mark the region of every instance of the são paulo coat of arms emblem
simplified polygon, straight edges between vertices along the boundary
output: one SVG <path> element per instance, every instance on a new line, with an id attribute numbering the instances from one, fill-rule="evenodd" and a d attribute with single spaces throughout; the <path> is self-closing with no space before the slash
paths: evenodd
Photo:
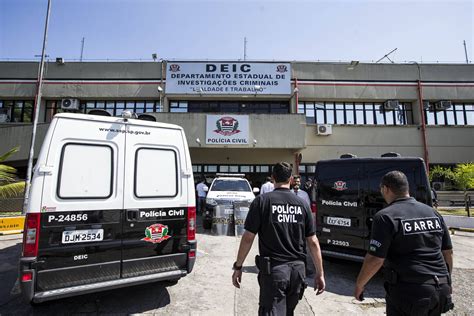
<path id="1" fill-rule="evenodd" d="M 141 239 L 143 241 L 154 243 L 160 243 L 172 237 L 168 235 L 169 230 L 167 225 L 159 224 L 154 224 L 150 226 L 148 226 L 145 230 L 145 238 Z"/>
<path id="2" fill-rule="evenodd" d="M 232 117 L 223 117 L 216 121 L 216 125 L 217 129 L 213 131 L 224 136 L 230 136 L 236 134 L 240 132 L 240 130 L 238 130 L 239 124 L 238 120 Z"/>

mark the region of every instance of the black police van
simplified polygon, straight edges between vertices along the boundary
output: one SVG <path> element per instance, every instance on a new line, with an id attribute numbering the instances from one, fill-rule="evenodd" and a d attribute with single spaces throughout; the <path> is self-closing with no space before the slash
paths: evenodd
<path id="1" fill-rule="evenodd" d="M 380 191 L 379 185 L 382 177 L 389 171 L 398 170 L 406 174 L 409 182 L 410 195 L 419 201 L 428 205 L 432 206 L 431 191 L 424 163 L 421 158 L 403 158 L 394 153 L 388 157 L 374 158 L 359 158 L 355 157 L 318 161 L 316 165 L 315 181 L 316 193 L 316 211 L 317 233 L 320 242 L 323 255 L 362 262 L 369 245 L 373 215 L 386 206 Z"/>

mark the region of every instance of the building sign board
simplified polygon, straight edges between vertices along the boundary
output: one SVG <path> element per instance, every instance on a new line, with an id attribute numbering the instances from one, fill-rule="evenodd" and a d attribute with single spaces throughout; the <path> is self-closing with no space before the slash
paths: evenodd
<path id="1" fill-rule="evenodd" d="M 206 115 L 206 144 L 215 145 L 245 145 L 249 143 L 249 115 L 236 115 L 225 114 L 221 115 Z"/>
<path id="2" fill-rule="evenodd" d="M 180 62 L 168 62 L 166 74 L 166 94 L 231 94 L 246 95 L 291 94 L 291 63 L 247 63 L 243 62 L 229 63 L 216 63 L 210 62 L 206 63 Z"/>

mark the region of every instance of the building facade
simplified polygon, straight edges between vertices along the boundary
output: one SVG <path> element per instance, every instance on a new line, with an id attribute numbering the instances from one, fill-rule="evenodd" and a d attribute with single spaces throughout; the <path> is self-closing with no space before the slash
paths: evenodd
<path id="1" fill-rule="evenodd" d="M 278 161 L 291 161 L 304 178 L 312 175 L 317 160 L 339 158 L 342 154 L 350 153 L 360 157 L 376 157 L 388 152 L 396 152 L 403 156 L 421 157 L 431 165 L 446 165 L 474 161 L 474 66 L 463 64 L 388 64 L 293 62 L 194 61 L 130 62 L 69 62 L 61 63 L 50 62 L 46 64 L 35 153 L 37 157 L 48 125 L 55 113 L 66 111 L 85 113 L 99 109 L 118 117 L 125 110 L 152 115 L 159 121 L 180 125 L 186 132 L 195 174 L 211 175 L 219 172 L 244 173 L 257 187 L 269 173 L 272 164 Z M 0 154 L 18 145 L 21 150 L 7 162 L 24 173 L 30 145 L 38 69 L 38 62 L 0 62 Z"/>

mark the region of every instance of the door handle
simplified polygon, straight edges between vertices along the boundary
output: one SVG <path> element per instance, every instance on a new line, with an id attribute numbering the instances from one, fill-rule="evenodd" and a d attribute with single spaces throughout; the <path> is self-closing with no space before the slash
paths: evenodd
<path id="1" fill-rule="evenodd" d="M 139 210 L 137 209 L 127 209 L 126 212 L 126 216 L 128 221 L 137 221 L 138 219 L 138 214 Z"/>

